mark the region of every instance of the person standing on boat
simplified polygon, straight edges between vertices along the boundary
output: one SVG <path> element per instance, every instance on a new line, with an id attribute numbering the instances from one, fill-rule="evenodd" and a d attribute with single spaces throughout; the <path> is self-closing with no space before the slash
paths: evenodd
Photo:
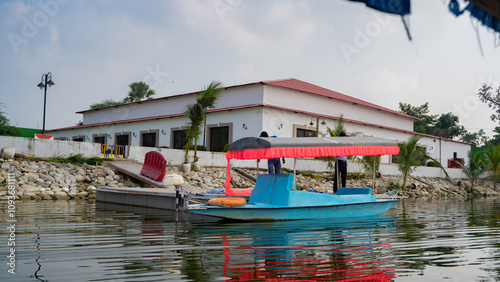
<path id="1" fill-rule="evenodd" d="M 341 183 L 341 187 L 346 187 L 347 169 L 347 156 L 338 156 L 336 160 L 335 173 L 334 180 L 334 184 L 333 189 L 335 194 L 336 193 L 338 189 L 338 182 L 337 175 L 340 175 Z M 347 136 L 345 132 L 342 132 L 338 135 L 341 137 Z"/>
<path id="2" fill-rule="evenodd" d="M 268 173 L 271 174 L 281 174 L 281 163 L 279 158 L 274 158 L 276 159 L 268 159 Z M 259 137 L 269 137 L 268 133 L 266 131 L 262 131 Z M 282 160 L 283 164 L 285 163 L 285 159 L 283 156 Z M 256 160 L 259 162 L 260 162 L 260 160 Z M 276 136 L 272 136 L 275 137 L 276 139 Z"/>

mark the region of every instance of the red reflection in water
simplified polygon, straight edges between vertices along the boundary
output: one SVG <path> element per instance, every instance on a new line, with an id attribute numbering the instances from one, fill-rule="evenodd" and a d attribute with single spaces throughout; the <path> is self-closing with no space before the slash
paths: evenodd
<path id="1" fill-rule="evenodd" d="M 388 281 L 397 277 L 394 273 L 394 269 L 381 269 L 384 265 L 392 263 L 394 261 L 388 261 L 376 260 L 375 256 L 372 261 L 363 261 L 352 256 L 348 256 L 343 252 L 354 253 L 367 253 L 371 251 L 376 247 L 391 247 L 386 244 L 364 244 L 366 245 L 348 246 L 337 246 L 327 245 L 322 251 L 328 250 L 328 255 L 322 255 L 323 257 L 328 256 L 328 258 L 321 258 L 311 255 L 301 255 L 301 252 L 311 252 L 312 250 L 306 247 L 287 247 L 274 245 L 249 246 L 241 246 L 233 250 L 256 249 L 265 249 L 269 251 L 250 252 L 240 253 L 233 252 L 233 254 L 244 255 L 259 255 L 254 262 L 232 264 L 229 266 L 231 252 L 229 246 L 223 249 L 224 260 L 223 271 L 224 276 L 236 281 L 356 281 Z M 223 245 L 228 246 L 227 236 L 222 236 L 223 241 Z M 269 249 L 273 251 L 286 252 L 283 254 L 270 254 Z"/>

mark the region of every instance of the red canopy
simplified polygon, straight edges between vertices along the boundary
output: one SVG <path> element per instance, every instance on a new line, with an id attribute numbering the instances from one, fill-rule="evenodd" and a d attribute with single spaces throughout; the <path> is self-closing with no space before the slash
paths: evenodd
<path id="1" fill-rule="evenodd" d="M 237 195 L 250 195 L 251 190 L 234 190 L 230 188 L 230 179 L 231 181 L 229 159 L 271 159 L 284 157 L 291 158 L 297 158 L 349 156 L 384 155 L 397 155 L 399 152 L 399 147 L 395 141 L 380 138 L 368 137 L 316 137 L 294 138 L 270 138 L 248 137 L 237 140 L 230 145 L 229 150 L 226 155 L 227 162 L 227 177 L 225 185 L 226 191 L 226 195 L 236 196 Z"/>

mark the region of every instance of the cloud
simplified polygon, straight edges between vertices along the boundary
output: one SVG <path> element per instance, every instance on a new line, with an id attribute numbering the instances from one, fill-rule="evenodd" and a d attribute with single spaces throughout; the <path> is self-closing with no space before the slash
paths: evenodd
<path id="1" fill-rule="evenodd" d="M 392 71 L 387 68 L 382 68 L 369 71 L 365 73 L 365 80 L 367 84 L 367 88 L 376 93 L 383 94 L 387 96 L 392 96 L 407 97 L 415 94 L 418 88 L 419 84 L 419 79 L 418 75 L 413 74 L 397 73 Z"/>

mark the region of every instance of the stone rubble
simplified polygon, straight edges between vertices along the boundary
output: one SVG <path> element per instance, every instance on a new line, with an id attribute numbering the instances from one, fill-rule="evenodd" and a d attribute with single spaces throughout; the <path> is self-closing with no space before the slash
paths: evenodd
<path id="1" fill-rule="evenodd" d="M 454 185 L 444 179 L 439 178 L 411 177 L 408 178 L 406 188 L 402 189 L 397 187 L 402 185 L 402 176 L 383 176 L 380 178 L 376 178 L 374 194 L 384 194 L 397 191 L 397 197 L 407 197 L 409 198 L 422 197 L 445 198 L 450 197 L 468 197 L 472 195 L 469 188 L 471 185 L 469 180 L 461 179 L 457 181 L 461 185 Z M 209 190 L 223 187 L 226 179 L 226 168 L 203 168 L 199 171 L 193 171 L 186 173 L 174 166 L 169 166 L 166 173 L 181 174 L 190 185 Z M 296 179 L 296 185 L 299 190 L 313 190 L 321 192 L 333 192 L 333 178 L 330 173 L 316 173 L 309 176 L 305 176 L 301 174 L 297 174 Z M 474 194 L 478 196 L 500 196 L 500 186 L 494 191 L 492 182 L 480 180 L 475 183 Z M 253 188 L 255 183 L 233 170 L 231 172 L 231 188 Z M 347 179 L 346 187 L 372 187 L 372 178 L 357 179 Z M 256 178 L 256 169 L 241 169 L 247 174 Z M 263 171 L 259 173 L 267 173 Z"/>
<path id="2" fill-rule="evenodd" d="M 94 199 L 96 187 L 137 187 L 138 185 L 107 167 L 91 165 L 78 166 L 66 163 L 52 163 L 27 159 L 0 159 L 0 199 L 8 199 L 7 180 L 10 174 L 15 174 L 15 184 L 17 192 L 16 199 L 40 199 L 49 200 Z M 452 197 L 468 197 L 472 195 L 485 196 L 500 196 L 500 191 L 493 189 L 492 181 L 479 181 L 475 185 L 473 193 L 471 193 L 469 181 L 464 179 L 456 180 L 459 185 L 455 185 L 443 179 L 437 178 L 420 178 L 409 177 L 405 189 L 398 188 L 402 183 L 402 176 L 384 176 L 376 179 L 374 192 L 379 195 L 397 191 L 397 196 L 410 198 L 423 197 L 441 198 Z M 226 168 L 215 167 L 211 168 L 202 167 L 199 171 L 183 172 L 180 166 L 167 166 L 166 175 L 173 174 L 182 176 L 187 183 L 207 191 L 218 188 L 223 188 L 226 180 Z M 330 173 L 317 173 L 306 176 L 298 174 L 296 178 L 296 185 L 299 190 L 313 190 L 321 192 L 332 192 L 333 182 Z M 251 188 L 255 183 L 244 175 L 232 170 L 231 175 L 231 188 Z M 347 187 L 372 187 L 372 178 L 363 178 L 357 180 L 351 179 L 347 180 Z M 257 176 L 255 169 L 241 169 L 244 173 L 254 178 Z"/>
<path id="3" fill-rule="evenodd" d="M 89 199 L 95 199 L 96 186 L 105 187 L 114 187 L 137 186 L 128 181 L 121 175 L 116 174 L 112 169 L 106 167 L 91 165 L 85 165 L 79 166 L 67 163 L 54 163 L 36 160 L 26 159 L 4 159 L 0 158 L 0 199 L 8 199 L 7 181 L 10 175 L 15 175 L 16 199 L 33 199 L 37 200 L 41 199 L 48 200 Z"/>

